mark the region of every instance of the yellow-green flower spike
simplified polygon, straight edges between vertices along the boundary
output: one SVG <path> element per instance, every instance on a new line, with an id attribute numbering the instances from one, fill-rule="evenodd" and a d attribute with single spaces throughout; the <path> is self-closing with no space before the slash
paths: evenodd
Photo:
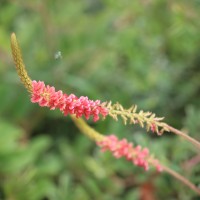
<path id="1" fill-rule="evenodd" d="M 12 53 L 13 57 L 17 72 L 21 80 L 21 81 L 30 93 L 32 90 L 32 81 L 28 75 L 26 70 L 25 67 L 22 57 L 21 51 L 18 43 L 17 40 L 15 33 L 12 33 L 11 36 L 11 45 Z"/>

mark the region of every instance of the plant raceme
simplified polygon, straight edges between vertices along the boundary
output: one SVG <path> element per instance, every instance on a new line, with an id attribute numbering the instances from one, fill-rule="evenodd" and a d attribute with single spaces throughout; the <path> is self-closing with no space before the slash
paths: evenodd
<path id="1" fill-rule="evenodd" d="M 125 160 L 131 161 L 134 165 L 142 167 L 146 170 L 150 169 L 149 168 L 149 164 L 150 164 L 156 167 L 157 171 L 162 171 L 162 168 L 158 160 L 154 159 L 153 156 L 149 155 L 149 151 L 148 148 L 146 148 L 142 149 L 140 145 L 133 147 L 133 143 L 128 142 L 126 139 L 119 140 L 115 135 L 112 135 L 108 136 L 103 140 L 96 143 L 101 147 L 102 152 L 108 151 L 112 152 L 112 153 L 115 158 L 119 158 L 124 157 L 127 159 Z"/>
<path id="2" fill-rule="evenodd" d="M 168 173 L 176 178 L 196 192 L 200 195 L 200 190 L 193 184 L 185 178 L 162 164 L 150 154 L 148 148 L 143 148 L 140 146 L 134 146 L 133 143 L 129 142 L 125 139 L 120 140 L 114 135 L 104 136 L 93 129 L 80 117 L 84 116 L 87 121 L 92 116 L 94 123 L 101 119 L 100 116 L 104 119 L 109 116 L 118 121 L 118 116 L 120 116 L 126 125 L 128 121 L 131 124 L 138 124 L 142 127 L 146 127 L 147 131 L 152 130 L 150 131 L 155 132 L 159 135 L 162 135 L 164 131 L 171 132 L 181 136 L 198 147 L 200 147 L 199 142 L 180 131 L 162 122 L 163 118 L 157 117 L 153 113 L 141 111 L 137 112 L 137 106 L 132 106 L 128 109 L 124 109 L 122 105 L 118 103 L 114 104 L 110 102 L 105 102 L 101 103 L 100 100 L 91 100 L 87 97 L 82 96 L 78 97 L 73 94 L 65 94 L 60 90 L 56 91 L 54 87 L 47 85 L 42 81 L 32 81 L 27 72 L 23 61 L 21 51 L 14 33 L 11 34 L 11 46 L 13 57 L 16 67 L 17 72 L 22 82 L 26 88 L 31 94 L 31 103 L 38 103 L 42 107 L 49 107 L 51 110 L 58 109 L 65 115 L 70 115 L 77 127 L 87 136 L 95 141 L 102 151 L 110 151 L 115 158 L 119 158 L 124 157 L 127 161 L 131 162 L 135 165 L 148 170 L 150 166 L 154 166 L 159 172 L 164 171 Z"/>
<path id="3" fill-rule="evenodd" d="M 32 81 L 32 85 L 31 100 L 32 103 L 37 103 L 42 107 L 46 106 L 50 108 L 51 110 L 58 109 L 65 115 L 71 114 L 75 114 L 77 118 L 78 117 L 82 117 L 84 115 L 87 120 L 92 116 L 93 116 L 93 121 L 95 122 L 99 120 L 99 116 L 100 114 L 104 117 L 109 114 L 108 113 L 108 109 L 104 107 L 102 107 L 99 100 L 93 101 L 94 100 L 89 100 L 88 97 L 81 96 L 80 98 L 77 97 L 73 94 L 68 95 L 63 93 L 61 90 L 55 92 L 55 88 L 50 86 L 49 85 L 45 86 L 44 82 L 38 81 Z"/>

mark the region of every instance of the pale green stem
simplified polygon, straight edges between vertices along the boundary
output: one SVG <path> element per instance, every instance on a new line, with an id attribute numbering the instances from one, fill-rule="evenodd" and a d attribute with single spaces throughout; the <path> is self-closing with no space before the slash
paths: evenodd
<path id="1" fill-rule="evenodd" d="M 200 195 L 200 188 L 197 187 L 187 179 L 183 176 L 171 169 L 166 166 L 162 165 L 161 166 L 165 172 L 166 172 L 175 178 L 180 181 L 194 191 Z"/>
<path id="2" fill-rule="evenodd" d="M 193 144 L 198 148 L 200 149 L 200 142 L 199 142 L 185 133 L 168 125 L 167 126 L 167 127 L 169 130 L 170 131 L 173 133 L 182 137 L 189 142 Z"/>

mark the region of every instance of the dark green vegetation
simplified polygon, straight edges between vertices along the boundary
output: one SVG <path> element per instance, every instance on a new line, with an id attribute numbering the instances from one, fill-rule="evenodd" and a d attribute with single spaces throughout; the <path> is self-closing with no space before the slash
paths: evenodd
<path id="1" fill-rule="evenodd" d="M 155 112 L 159 116 L 165 116 L 166 122 L 178 128 L 188 131 L 192 137 L 200 140 L 200 22 L 200 1 L 175 0 L 171 1 L 161 0 L 142 0 L 138 1 L 128 0 L 121 1 L 113 0 L 74 0 L 24 1 L 20 0 L 12 1 L 5 0 L 0 2 L 0 200 L 78 200 L 105 200 L 120 199 L 127 200 L 138 199 L 143 195 L 157 199 L 198 199 L 196 194 L 167 174 L 157 174 L 153 169 L 147 172 L 121 160 L 116 160 L 109 154 L 101 154 L 94 143 L 80 133 L 69 117 L 63 117 L 59 112 L 46 109 L 30 103 L 29 95 L 19 80 L 12 60 L 10 46 L 10 32 L 15 32 L 21 45 L 25 63 L 30 76 L 34 80 L 42 80 L 51 85 L 68 93 L 74 92 L 77 96 L 83 95 L 93 99 L 118 101 L 126 107 L 136 104 L 142 109 Z M 156 136 L 152 133 L 148 134 L 137 126 L 123 126 L 122 121 L 118 123 L 109 118 L 104 121 L 94 123 L 90 121 L 91 125 L 103 134 L 110 134 L 114 133 L 121 138 L 125 137 L 137 144 L 149 147 L 156 157 L 164 163 L 185 176 L 198 186 L 200 182 L 200 156 L 195 156 L 198 152 L 194 147 L 181 139 L 171 134 L 167 134 L 161 137 Z M 61 51 L 62 58 L 58 56 Z"/>

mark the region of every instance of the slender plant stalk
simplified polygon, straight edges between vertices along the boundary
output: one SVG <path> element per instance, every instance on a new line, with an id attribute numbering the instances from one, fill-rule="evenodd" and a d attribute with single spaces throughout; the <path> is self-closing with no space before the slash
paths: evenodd
<path id="1" fill-rule="evenodd" d="M 161 165 L 164 171 L 166 172 L 175 178 L 180 181 L 194 191 L 200 195 L 200 188 L 197 187 L 187 179 L 183 176 L 176 172 L 170 168 L 166 166 L 162 165 Z"/>
<path id="2" fill-rule="evenodd" d="M 83 119 L 79 118 L 78 118 L 74 115 L 70 115 L 72 119 L 75 124 L 79 129 L 80 131 L 86 135 L 86 136 L 95 141 L 98 142 L 104 139 L 106 137 L 104 136 L 89 126 Z"/>
<path id="3" fill-rule="evenodd" d="M 182 137 L 189 142 L 193 144 L 198 148 L 200 149 L 200 142 L 199 142 L 193 138 L 183 132 L 179 130 L 174 128 L 174 127 L 167 125 L 167 127 L 169 130 L 170 131 L 173 133 Z"/>

